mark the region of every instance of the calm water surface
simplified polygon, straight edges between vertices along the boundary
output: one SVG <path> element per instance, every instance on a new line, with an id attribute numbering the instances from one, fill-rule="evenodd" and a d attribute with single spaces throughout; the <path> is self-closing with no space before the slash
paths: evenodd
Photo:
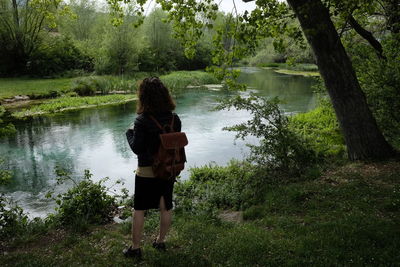
<path id="1" fill-rule="evenodd" d="M 68 112 L 56 115 L 40 117 L 18 123 L 16 136 L 0 139 L 0 155 L 8 159 L 7 163 L 14 175 L 12 183 L 1 190 L 16 199 L 23 208 L 29 212 L 31 216 L 43 216 L 52 211 L 54 204 L 44 197 L 47 191 L 55 185 L 54 167 L 59 166 L 70 170 L 73 177 L 80 177 L 85 169 L 92 170 L 94 181 L 110 176 L 110 184 L 117 179 L 124 178 L 125 186 L 133 194 L 134 182 L 134 170 L 137 164 L 136 156 L 131 152 L 125 137 L 125 131 L 135 119 L 135 102 L 123 105 L 112 106 Z M 201 89 L 186 90 L 177 97 L 177 112 L 181 117 L 183 128 L 189 138 L 189 146 L 187 147 L 188 167 L 200 166 L 211 163 L 225 164 L 232 158 L 242 159 L 248 151 L 244 141 L 234 139 L 234 133 L 222 131 L 222 127 L 236 124 L 249 119 L 249 115 L 242 111 L 210 111 L 220 99 L 227 97 L 228 93 L 222 91 Z M 278 96 L 285 102 L 281 107 L 285 112 L 292 113 L 305 112 L 315 107 L 315 97 L 312 91 L 313 80 L 309 78 L 279 74 L 272 71 L 255 68 L 242 68 L 241 81 L 247 84 L 252 91 L 267 98 Z M 61 193 L 71 185 L 66 184 L 55 188 Z M 182 179 L 188 179 L 187 168 L 182 174 Z"/>

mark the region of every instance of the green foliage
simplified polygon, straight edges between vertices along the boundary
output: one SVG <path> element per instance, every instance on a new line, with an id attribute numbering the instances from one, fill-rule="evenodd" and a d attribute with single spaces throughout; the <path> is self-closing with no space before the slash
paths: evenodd
<path id="1" fill-rule="evenodd" d="M 80 96 L 88 96 L 95 95 L 97 92 L 102 94 L 106 94 L 111 93 L 116 91 L 120 92 L 123 91 L 127 93 L 135 93 L 137 84 L 134 80 L 132 80 L 114 76 L 92 76 L 90 77 L 85 77 L 74 80 L 72 88 L 72 91 L 76 92 Z"/>
<path id="2" fill-rule="evenodd" d="M 400 145 L 400 67 L 398 63 L 400 59 L 399 40 L 394 37 L 383 40 L 383 44 L 386 60 L 379 60 L 374 54 L 366 45 L 360 44 L 353 48 L 355 65 L 357 70 L 361 86 L 366 94 L 367 100 L 374 114 L 380 128 L 387 139 L 392 145 L 399 149 Z M 369 55 L 368 59 L 365 55 Z"/>
<path id="3" fill-rule="evenodd" d="M 49 36 L 43 44 L 42 43 L 32 55 L 28 64 L 27 72 L 32 75 L 42 76 L 49 76 L 76 69 L 80 69 L 86 71 L 93 71 L 93 58 L 77 48 L 71 38 L 63 36 Z"/>
<path id="4" fill-rule="evenodd" d="M 14 240 L 20 238 L 26 238 L 30 236 L 34 236 L 43 232 L 47 227 L 46 223 L 42 220 L 38 218 L 34 218 L 33 220 L 29 220 L 28 216 L 18 204 L 11 198 L 0 192 L 0 242 L 4 242 L 6 239 L 10 240 Z M 10 181 L 12 177 L 12 173 L 5 165 L 5 161 L 0 158 L 0 186 L 7 185 Z"/>
<path id="5" fill-rule="evenodd" d="M 163 82 L 170 90 L 185 89 L 189 85 L 197 86 L 207 84 L 214 84 L 219 82 L 212 74 L 202 71 L 176 71 L 169 74 L 163 75 L 159 77 Z"/>
<path id="6" fill-rule="evenodd" d="M 137 28 L 131 24 L 137 19 L 132 16 L 127 16 L 127 17 L 123 24 L 118 27 L 112 27 L 108 25 L 104 30 L 101 46 L 95 55 L 96 58 L 95 67 L 97 74 L 115 74 L 113 75 L 129 74 L 138 70 L 138 61 L 140 46 L 137 40 L 139 32 Z"/>
<path id="7" fill-rule="evenodd" d="M 81 78 L 74 80 L 72 88 L 72 91 L 79 95 L 80 96 L 92 96 L 96 94 L 96 80 L 92 78 L 88 78 L 84 77 L 85 78 Z"/>
<path id="8" fill-rule="evenodd" d="M 80 97 L 68 96 L 52 99 L 42 104 L 34 106 L 28 109 L 24 109 L 20 111 L 13 113 L 12 116 L 16 118 L 20 118 L 38 115 L 50 113 L 62 112 L 62 111 L 82 108 L 98 106 L 112 104 L 118 104 L 127 102 L 132 101 L 136 98 L 131 95 L 107 95 L 103 96 L 96 96 Z"/>
<path id="9" fill-rule="evenodd" d="M 249 121 L 237 125 L 223 128 L 226 130 L 238 132 L 236 137 L 244 139 L 247 136 L 253 136 L 259 139 L 259 145 L 249 145 L 251 152 L 249 160 L 268 169 L 287 173 L 298 174 L 300 173 L 316 162 L 316 157 L 315 152 L 311 149 L 306 141 L 290 129 L 288 119 L 279 108 L 277 99 L 268 100 L 251 94 L 246 98 L 238 96 L 221 102 L 218 109 L 231 108 L 249 111 L 252 117 Z"/>
<path id="10" fill-rule="evenodd" d="M 35 0 L 27 1 L 23 4 L 16 1 L 2 0 L 0 3 L 1 18 L 0 23 L 0 49 L 2 52 L 0 55 L 0 75 L 9 75 L 13 76 L 17 74 L 26 74 L 32 56 L 38 51 L 38 47 L 43 44 L 43 36 L 56 27 L 55 21 L 57 16 L 66 11 L 66 9 L 60 7 L 61 0 Z"/>
<path id="11" fill-rule="evenodd" d="M 0 158 L 0 186 L 6 185 L 10 180 L 12 176 L 11 170 L 10 172 L 5 165 L 5 163 L 4 159 Z"/>
<path id="12" fill-rule="evenodd" d="M 108 189 L 104 184 L 109 178 L 102 179 L 98 182 L 94 182 L 91 180 L 92 174 L 86 169 L 81 181 L 75 182 L 66 171 L 60 169 L 56 169 L 57 179 L 57 184 L 63 183 L 67 181 L 72 181 L 75 185 L 65 193 L 59 195 L 54 198 L 58 206 L 56 208 L 57 213 L 55 217 L 62 225 L 80 230 L 90 224 L 100 224 L 110 222 L 112 219 L 117 203 L 116 197 L 111 196 L 107 193 Z M 52 197 L 51 191 L 46 197 Z"/>
<path id="13" fill-rule="evenodd" d="M 265 188 L 265 174 L 248 162 L 231 161 L 227 167 L 216 166 L 212 165 L 195 168 L 190 169 L 190 178 L 186 181 L 179 182 L 174 189 L 176 206 L 177 210 L 193 212 L 194 213 L 208 213 L 218 209 L 233 209 L 237 210 L 242 209 L 260 201 L 262 201 L 263 191 Z"/>
<path id="14" fill-rule="evenodd" d="M 331 104 L 326 100 L 322 100 L 317 108 L 307 113 L 302 113 L 289 117 L 289 124 L 291 129 L 308 141 L 312 148 L 314 150 L 324 156 L 336 156 L 343 157 L 345 152 L 345 146 L 343 137 L 341 133 L 337 119 Z"/>
<path id="15" fill-rule="evenodd" d="M 0 239 L 14 235 L 23 232 L 26 227 L 28 226 L 29 222 L 27 214 L 25 214 L 22 208 L 13 201 L 2 194 L 0 194 Z"/>
<path id="16" fill-rule="evenodd" d="M 60 95 L 64 92 L 69 90 L 71 86 L 72 78 L 43 79 L 24 78 L 20 77 L 18 78 L 0 78 L 0 99 L 13 97 L 17 95 L 27 95 L 33 99 L 46 98 L 50 95 L 54 95 L 55 94 Z"/>
<path id="17" fill-rule="evenodd" d="M 9 115 L 3 106 L 0 106 L 0 137 L 8 135 L 13 134 L 16 132 L 15 126 L 10 122 L 8 122 L 9 118 L 8 119 Z M 3 120 L 6 119 L 6 121 Z M 0 176 L 1 178 L 1 173 Z M 1 160 L 0 162 L 1 164 Z"/>

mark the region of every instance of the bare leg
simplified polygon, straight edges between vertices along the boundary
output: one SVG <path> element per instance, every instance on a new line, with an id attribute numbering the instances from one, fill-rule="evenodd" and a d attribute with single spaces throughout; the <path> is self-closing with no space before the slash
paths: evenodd
<path id="1" fill-rule="evenodd" d="M 167 210 L 166 207 L 164 198 L 163 195 L 160 199 L 160 231 L 156 241 L 157 243 L 161 243 L 164 242 L 165 238 L 166 235 L 170 227 L 172 218 L 172 210 Z"/>
<path id="2" fill-rule="evenodd" d="M 144 210 L 135 210 L 133 213 L 132 233 L 132 238 L 133 244 L 132 248 L 135 249 L 139 248 L 140 246 L 140 242 L 142 237 L 142 233 L 144 222 Z"/>

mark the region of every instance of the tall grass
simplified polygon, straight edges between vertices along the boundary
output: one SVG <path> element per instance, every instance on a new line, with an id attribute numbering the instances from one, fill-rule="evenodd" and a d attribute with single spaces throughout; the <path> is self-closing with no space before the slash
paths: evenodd
<path id="1" fill-rule="evenodd" d="M 219 82 L 212 74 L 202 71 L 176 71 L 169 74 L 160 76 L 160 78 L 167 87 L 172 90 L 183 89 L 190 85 L 195 85 L 193 86 L 208 84 L 214 84 Z"/>

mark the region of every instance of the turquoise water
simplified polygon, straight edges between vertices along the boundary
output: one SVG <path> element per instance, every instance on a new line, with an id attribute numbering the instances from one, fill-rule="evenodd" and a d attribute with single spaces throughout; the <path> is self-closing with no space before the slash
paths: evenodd
<path id="1" fill-rule="evenodd" d="M 125 131 L 135 119 L 135 103 L 74 111 L 55 115 L 39 117 L 16 123 L 17 134 L 11 137 L 0 139 L 0 156 L 7 158 L 7 164 L 14 174 L 12 183 L 1 190 L 16 199 L 32 216 L 43 216 L 52 210 L 54 204 L 44 197 L 47 191 L 55 185 L 54 167 L 59 166 L 70 170 L 73 177 L 81 177 L 85 169 L 89 169 L 94 175 L 94 181 L 110 176 L 109 185 L 118 179 L 124 179 L 126 188 L 133 194 L 134 182 L 134 170 L 137 164 L 136 156 L 131 152 L 125 137 Z M 176 111 L 182 120 L 182 130 L 186 132 L 189 140 L 189 145 L 186 150 L 188 159 L 187 166 L 192 167 L 211 163 L 225 164 L 232 158 L 241 159 L 248 151 L 244 141 L 234 139 L 234 133 L 222 131 L 222 128 L 249 119 L 249 115 L 243 111 L 210 111 L 220 99 L 226 98 L 229 93 L 215 89 L 188 89 L 176 96 L 177 107 Z M 315 107 L 315 97 L 311 87 L 314 82 L 311 78 L 279 74 L 272 71 L 255 68 L 243 68 L 240 80 L 248 85 L 251 91 L 265 97 L 279 96 L 285 103 L 280 106 L 285 112 L 292 113 L 305 112 Z M 65 191 L 70 184 L 55 187 L 60 192 Z M 181 179 L 188 179 L 187 168 L 182 174 Z M 246 142 L 257 142 L 251 139 Z"/>

